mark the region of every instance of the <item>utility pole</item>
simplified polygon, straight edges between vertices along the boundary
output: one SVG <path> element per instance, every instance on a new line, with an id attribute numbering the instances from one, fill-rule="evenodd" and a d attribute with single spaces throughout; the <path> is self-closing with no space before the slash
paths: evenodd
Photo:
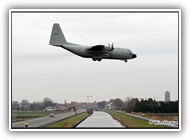
<path id="1" fill-rule="evenodd" d="M 87 107 L 86 107 L 88 110 L 89 106 L 89 98 L 93 96 L 87 96 Z"/>
<path id="2" fill-rule="evenodd" d="M 93 96 L 87 96 L 87 105 L 89 102 L 89 98 Z"/>

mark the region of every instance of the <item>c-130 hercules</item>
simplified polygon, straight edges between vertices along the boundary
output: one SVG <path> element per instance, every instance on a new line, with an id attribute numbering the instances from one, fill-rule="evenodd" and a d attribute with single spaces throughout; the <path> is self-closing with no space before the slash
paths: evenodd
<path id="1" fill-rule="evenodd" d="M 61 29 L 59 25 L 60 24 L 55 23 L 53 26 L 53 27 L 49 44 L 53 46 L 61 47 L 79 56 L 86 58 L 92 58 L 92 60 L 97 61 L 95 60 L 100 61 L 103 59 L 112 59 L 123 60 L 126 62 L 131 59 L 133 59 L 137 57 L 137 55 L 133 53 L 132 52 L 131 50 L 123 48 L 114 48 L 112 43 L 111 47 L 110 44 L 108 46 L 102 45 L 88 46 L 84 46 L 67 42 Z"/>

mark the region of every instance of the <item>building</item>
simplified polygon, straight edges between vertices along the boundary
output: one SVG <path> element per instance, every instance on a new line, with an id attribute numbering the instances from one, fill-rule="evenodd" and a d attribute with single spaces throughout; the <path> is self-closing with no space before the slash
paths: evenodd
<path id="1" fill-rule="evenodd" d="M 165 93 L 165 102 L 171 101 L 170 100 L 170 93 L 171 92 L 167 91 Z"/>
<path id="2" fill-rule="evenodd" d="M 50 111 L 54 111 L 54 107 L 50 106 L 47 107 L 43 110 L 46 112 Z"/>
<path id="3" fill-rule="evenodd" d="M 18 101 L 12 101 L 12 110 L 17 110 L 17 112 L 20 108 Z"/>

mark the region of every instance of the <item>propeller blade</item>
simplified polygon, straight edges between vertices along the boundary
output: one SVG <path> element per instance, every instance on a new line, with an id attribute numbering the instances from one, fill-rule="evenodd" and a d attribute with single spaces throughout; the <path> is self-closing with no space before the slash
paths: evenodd
<path id="1" fill-rule="evenodd" d="M 114 44 L 113 42 L 111 46 L 112 50 L 114 49 Z"/>

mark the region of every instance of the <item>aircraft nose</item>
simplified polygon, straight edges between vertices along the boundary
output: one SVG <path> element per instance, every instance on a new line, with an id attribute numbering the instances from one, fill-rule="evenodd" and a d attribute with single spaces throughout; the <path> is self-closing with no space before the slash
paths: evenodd
<path id="1" fill-rule="evenodd" d="M 132 54 L 132 58 L 136 58 L 138 56 L 136 54 Z"/>

